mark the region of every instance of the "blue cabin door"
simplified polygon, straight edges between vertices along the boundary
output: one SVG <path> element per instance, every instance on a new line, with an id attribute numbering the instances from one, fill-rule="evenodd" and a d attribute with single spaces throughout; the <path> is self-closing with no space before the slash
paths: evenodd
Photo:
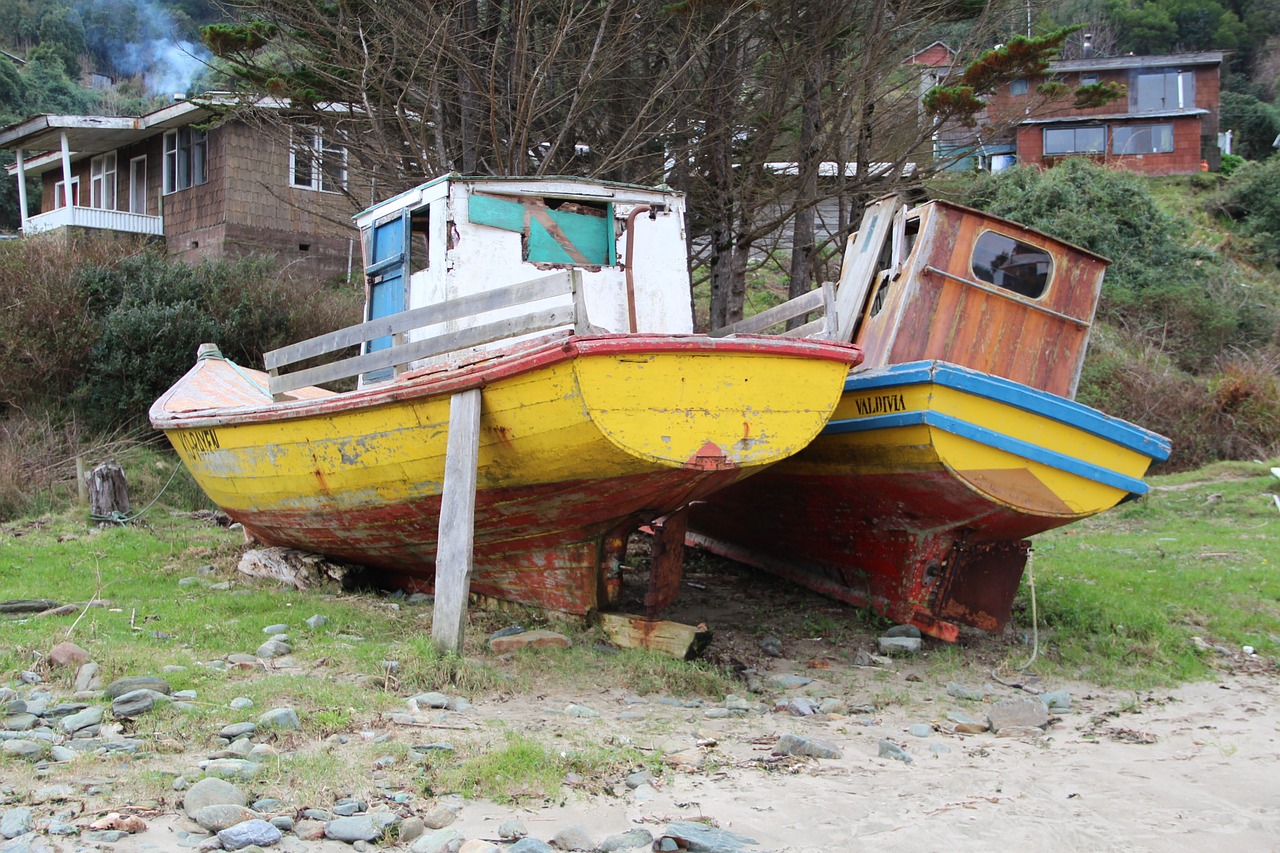
<path id="1" fill-rule="evenodd" d="M 409 211 L 402 211 L 374 223 L 367 241 L 369 248 L 366 264 L 366 275 L 368 290 L 366 320 L 378 319 L 405 311 L 408 258 L 406 247 L 409 219 Z M 390 335 L 367 342 L 364 347 L 364 353 L 371 353 L 390 348 L 394 342 Z M 363 379 L 366 383 L 386 380 L 394 376 L 394 368 L 388 367 L 364 374 Z"/>

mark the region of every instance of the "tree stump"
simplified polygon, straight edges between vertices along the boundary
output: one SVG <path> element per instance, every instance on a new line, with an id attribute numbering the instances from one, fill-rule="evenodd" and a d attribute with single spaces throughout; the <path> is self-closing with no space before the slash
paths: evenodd
<path id="1" fill-rule="evenodd" d="M 113 518 L 115 514 L 126 515 L 130 512 L 130 505 L 124 473 L 121 467 L 113 461 L 108 461 L 96 466 L 88 476 L 88 481 L 91 517 L 100 518 Z"/>

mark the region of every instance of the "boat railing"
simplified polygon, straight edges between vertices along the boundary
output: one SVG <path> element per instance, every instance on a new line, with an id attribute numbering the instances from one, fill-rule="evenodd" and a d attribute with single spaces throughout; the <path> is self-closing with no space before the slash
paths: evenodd
<path id="1" fill-rule="evenodd" d="M 835 340 L 837 335 L 837 317 L 835 307 L 835 285 L 830 282 L 824 282 L 821 287 L 775 306 L 743 320 L 710 332 L 711 337 L 723 337 L 741 334 L 756 334 L 764 332 L 771 327 L 816 312 L 820 312 L 818 318 L 780 333 L 785 336 Z"/>
<path id="2" fill-rule="evenodd" d="M 269 377 L 269 390 L 275 400 L 298 388 L 322 384 L 382 370 L 399 370 L 410 363 L 494 342 L 570 326 L 578 333 L 587 332 L 581 270 L 571 270 L 386 316 L 312 338 L 263 354 Z M 301 363 L 352 347 L 392 336 L 401 336 L 409 332 L 565 296 L 572 297 L 569 305 L 542 309 L 437 334 L 315 366 L 287 371 Z"/>

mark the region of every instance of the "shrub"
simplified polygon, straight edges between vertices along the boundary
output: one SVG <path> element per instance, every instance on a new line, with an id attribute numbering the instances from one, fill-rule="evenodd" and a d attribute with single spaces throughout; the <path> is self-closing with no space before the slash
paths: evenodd
<path id="1" fill-rule="evenodd" d="M 1221 210 L 1239 223 L 1239 230 L 1246 240 L 1246 249 L 1251 259 L 1260 263 L 1280 265 L 1280 153 L 1262 162 L 1247 162 L 1234 172 L 1223 191 L 1219 204 Z"/>

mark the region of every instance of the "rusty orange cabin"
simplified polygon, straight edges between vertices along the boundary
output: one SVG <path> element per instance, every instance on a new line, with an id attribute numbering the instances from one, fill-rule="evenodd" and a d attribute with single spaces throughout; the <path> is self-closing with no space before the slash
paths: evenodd
<path id="1" fill-rule="evenodd" d="M 884 211 L 894 221 L 891 229 L 866 228 L 851 238 L 844 266 L 847 273 L 858 268 L 858 253 L 875 253 L 874 274 L 851 336 L 865 351 L 864 370 L 923 360 L 942 360 L 1008 379 L 1070 399 L 1074 397 L 1108 259 L 1038 231 L 992 215 L 944 201 L 931 201 L 910 209 L 897 208 L 896 201 Z M 863 270 L 871 258 L 863 258 Z"/>

